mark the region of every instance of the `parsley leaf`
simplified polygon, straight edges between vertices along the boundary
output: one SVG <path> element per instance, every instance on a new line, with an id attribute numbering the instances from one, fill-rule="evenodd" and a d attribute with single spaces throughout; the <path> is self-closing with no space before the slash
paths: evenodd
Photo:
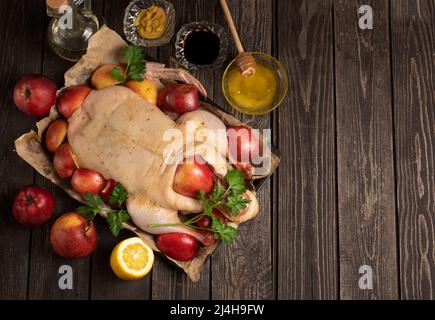
<path id="1" fill-rule="evenodd" d="M 102 202 L 102 201 L 101 197 L 97 195 L 93 195 L 92 193 L 88 192 L 85 195 L 85 199 L 89 206 L 81 206 L 75 210 L 78 212 L 78 213 L 87 218 L 89 224 L 93 222 L 93 221 L 100 211 L 99 205 L 100 206 Z"/>
<path id="2" fill-rule="evenodd" d="M 245 199 L 244 199 L 242 195 L 232 192 L 227 198 L 226 206 L 231 210 L 231 214 L 235 216 L 242 210 L 246 208 L 248 203 L 249 202 Z"/>
<path id="3" fill-rule="evenodd" d="M 123 228 L 122 223 L 127 221 L 130 219 L 129 215 L 127 211 L 123 209 L 122 209 L 118 211 L 113 210 L 108 213 L 107 217 L 107 221 L 112 234 L 115 236 L 118 236 L 121 229 Z"/>
<path id="4" fill-rule="evenodd" d="M 117 80 L 122 83 L 124 83 L 126 82 L 126 78 L 125 77 L 122 73 L 119 67 L 114 67 L 111 73 L 113 77 Z"/>
<path id="5" fill-rule="evenodd" d="M 228 171 L 225 177 L 225 178 L 229 185 L 229 188 L 233 190 L 235 192 L 240 194 L 245 192 L 246 191 L 244 174 L 241 171 L 237 170 L 230 170 L 232 171 Z"/>
<path id="6" fill-rule="evenodd" d="M 113 205 L 117 205 L 119 208 L 128 198 L 128 194 L 126 190 L 121 183 L 117 182 L 116 182 L 115 186 L 109 198 L 109 203 Z"/>
<path id="7" fill-rule="evenodd" d="M 76 210 L 79 214 L 85 217 L 88 221 L 88 223 L 92 223 L 92 222 L 98 214 L 100 210 L 99 208 L 94 208 L 86 206 L 81 206 L 76 209 Z"/>
<path id="8" fill-rule="evenodd" d="M 212 228 L 215 234 L 215 239 L 220 240 L 226 244 L 229 244 L 234 240 L 238 233 L 237 229 L 224 223 L 217 217 L 213 215 L 212 218 Z"/>
<path id="9" fill-rule="evenodd" d="M 113 68 L 111 72 L 112 76 L 116 78 L 121 84 L 125 84 L 129 78 L 138 81 L 143 81 L 142 75 L 145 70 L 144 55 L 141 48 L 139 46 L 131 45 L 124 49 L 123 55 L 126 62 L 127 63 L 125 71 L 125 76 L 121 71 L 119 67 Z"/>
<path id="10" fill-rule="evenodd" d="M 88 205 L 78 207 L 76 210 L 78 213 L 86 217 L 89 225 L 90 225 L 101 210 L 106 211 L 106 209 L 101 209 L 100 207 L 103 202 L 99 195 L 94 195 L 91 193 L 86 193 L 84 197 Z M 116 210 L 110 209 L 107 213 L 107 221 L 109 225 L 111 231 L 113 235 L 117 236 L 122 228 L 122 223 L 128 221 L 130 218 L 128 212 L 124 209 Z M 118 182 L 117 182 L 113 190 L 109 201 L 114 204 L 116 204 L 120 207 L 127 199 L 128 195 L 124 187 Z"/>
<path id="11" fill-rule="evenodd" d="M 89 192 L 88 191 L 85 195 L 85 200 L 93 207 L 99 207 L 101 205 L 102 201 L 101 197 L 99 195 L 95 195 Z"/>
<path id="12" fill-rule="evenodd" d="M 247 189 L 244 174 L 240 171 L 236 169 L 227 172 L 225 179 L 227 187 L 224 187 L 220 185 L 219 181 L 214 180 L 214 189 L 207 195 L 204 190 L 200 190 L 199 195 L 199 199 L 203 206 L 203 212 L 189 220 L 183 222 L 175 225 L 184 225 L 192 228 L 212 231 L 216 240 L 220 240 L 226 244 L 230 244 L 234 240 L 238 233 L 237 229 L 221 221 L 218 217 L 213 214 L 213 209 L 220 207 L 225 207 L 229 209 L 234 216 L 238 215 L 240 211 L 246 208 L 249 202 L 243 196 Z M 195 224 L 205 216 L 212 218 L 212 223 L 210 228 L 202 228 Z M 169 226 L 173 226 L 173 224 L 154 224 L 150 227 Z"/>

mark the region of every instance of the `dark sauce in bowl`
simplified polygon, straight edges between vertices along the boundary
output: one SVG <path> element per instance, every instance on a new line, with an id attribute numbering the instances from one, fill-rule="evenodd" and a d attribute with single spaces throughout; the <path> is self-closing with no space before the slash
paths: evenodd
<path id="1" fill-rule="evenodd" d="M 192 30 L 186 37 L 184 41 L 184 54 L 187 61 L 193 64 L 200 65 L 207 65 L 211 64 L 215 62 L 219 56 L 220 50 L 220 40 L 218 36 L 213 32 L 207 29 L 202 29 L 200 30 Z"/>
<path id="2" fill-rule="evenodd" d="M 225 62 L 227 55 L 229 43 L 228 36 L 224 28 L 218 24 L 207 22 L 192 22 L 181 27 L 177 34 L 175 42 L 175 55 L 181 67 L 182 67 L 188 70 L 195 70 L 214 69 L 219 67 Z"/>

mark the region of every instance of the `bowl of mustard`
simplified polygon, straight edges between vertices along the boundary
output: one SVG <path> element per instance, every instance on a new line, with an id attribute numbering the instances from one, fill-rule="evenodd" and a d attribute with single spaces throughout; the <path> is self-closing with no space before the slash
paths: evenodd
<path id="1" fill-rule="evenodd" d="M 170 2 L 162 0 L 134 0 L 130 2 L 125 11 L 124 20 L 124 33 L 128 41 L 136 45 L 147 47 L 160 46 L 169 42 L 174 33 L 175 25 L 175 12 L 173 6 Z"/>
<path id="2" fill-rule="evenodd" d="M 256 70 L 255 74 L 248 76 L 243 76 L 236 65 L 237 57 L 227 66 L 222 78 L 222 89 L 225 97 L 229 104 L 235 109 L 245 114 L 254 115 L 263 115 L 273 110 L 280 105 L 287 93 L 288 85 L 288 80 L 286 70 L 280 62 L 271 56 L 267 54 L 259 52 L 250 52 L 256 62 Z"/>

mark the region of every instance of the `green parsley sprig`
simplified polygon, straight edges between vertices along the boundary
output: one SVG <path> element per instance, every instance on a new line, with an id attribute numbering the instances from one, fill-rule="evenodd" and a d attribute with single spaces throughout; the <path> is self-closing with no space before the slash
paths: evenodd
<path id="1" fill-rule="evenodd" d="M 89 226 L 91 224 L 100 211 L 104 211 L 108 214 L 106 220 L 109 225 L 110 230 L 113 235 L 117 237 L 122 227 L 122 223 L 127 221 L 131 218 L 126 210 L 122 208 L 122 207 L 128 197 L 127 191 L 125 189 L 119 182 L 117 182 L 110 196 L 109 200 L 110 204 L 114 205 L 118 209 L 101 209 L 100 207 L 103 202 L 102 198 L 98 195 L 95 195 L 89 192 L 85 194 L 85 199 L 88 205 L 81 206 L 76 209 L 77 212 L 87 218 Z"/>
<path id="2" fill-rule="evenodd" d="M 124 58 L 127 64 L 124 75 L 119 67 L 114 67 L 111 72 L 112 76 L 116 78 L 121 84 L 125 84 L 129 78 L 138 81 L 143 81 L 142 74 L 144 73 L 145 69 L 144 55 L 141 48 L 138 46 L 133 45 L 129 45 L 123 52 Z"/>
<path id="3" fill-rule="evenodd" d="M 212 231 L 216 240 L 220 240 L 226 244 L 230 244 L 234 240 L 238 233 L 237 229 L 223 222 L 213 214 L 213 209 L 220 207 L 227 207 L 235 217 L 242 210 L 247 207 L 249 201 L 244 198 L 243 195 L 246 191 L 245 181 L 243 173 L 238 170 L 231 170 L 226 175 L 224 179 L 225 185 L 221 185 L 216 179 L 215 182 L 213 191 L 206 195 L 202 189 L 199 194 L 199 199 L 203 205 L 203 212 L 190 219 L 179 224 L 154 224 L 149 227 L 184 225 L 196 229 Z M 201 228 L 195 224 L 204 216 L 208 216 L 212 221 L 211 228 Z"/>

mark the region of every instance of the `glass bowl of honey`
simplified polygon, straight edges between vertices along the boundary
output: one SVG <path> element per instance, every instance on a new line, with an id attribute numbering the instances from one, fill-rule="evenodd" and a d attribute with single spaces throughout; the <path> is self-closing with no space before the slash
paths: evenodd
<path id="1" fill-rule="evenodd" d="M 275 58 L 265 53 L 257 52 L 250 52 L 256 62 L 256 70 L 255 74 L 248 76 L 243 76 L 238 69 L 236 61 L 237 57 L 229 64 L 224 73 L 222 79 L 222 88 L 225 98 L 232 107 L 242 113 L 252 115 L 263 115 L 273 110 L 279 106 L 287 94 L 288 86 L 288 80 L 286 71 L 282 64 Z"/>

